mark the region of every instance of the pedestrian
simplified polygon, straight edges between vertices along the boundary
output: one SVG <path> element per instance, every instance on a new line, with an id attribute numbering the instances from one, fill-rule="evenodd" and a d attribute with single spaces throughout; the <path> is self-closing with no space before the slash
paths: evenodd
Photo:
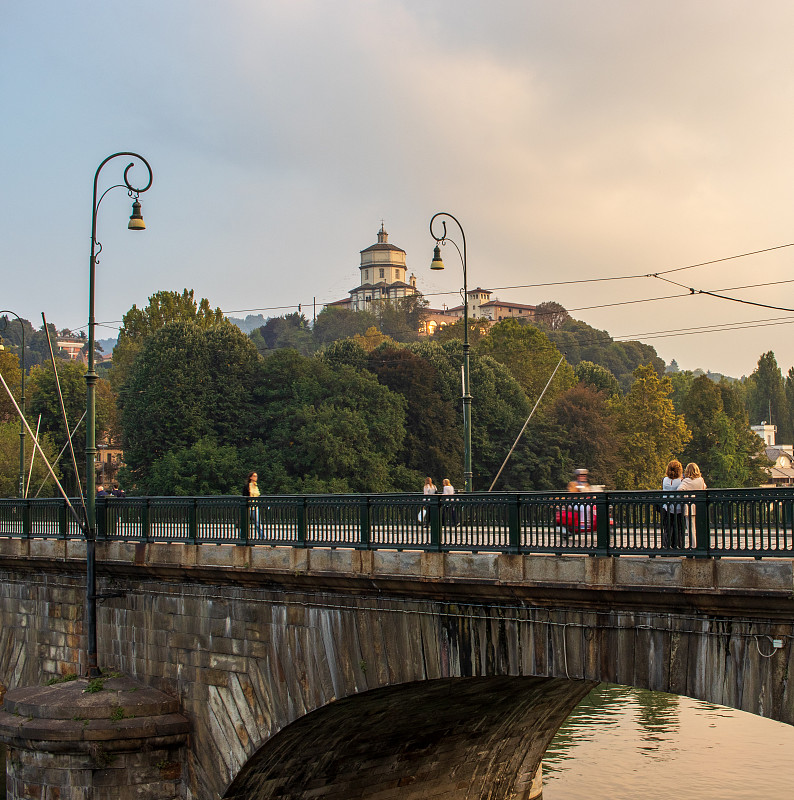
<path id="1" fill-rule="evenodd" d="M 683 506 L 679 503 L 663 503 L 661 507 L 662 537 L 662 548 L 682 549 L 684 544 L 684 521 Z M 671 460 L 667 466 L 666 472 L 662 482 L 662 491 L 673 491 L 677 490 L 682 481 L 683 469 L 681 462 L 677 460 Z"/>
<path id="2" fill-rule="evenodd" d="M 571 532 L 586 532 L 592 529 L 592 513 L 591 506 L 586 504 L 580 504 L 568 509 L 566 531 L 564 538 Z M 589 483 L 589 473 L 587 469 L 583 468 L 579 468 L 574 471 L 574 478 L 568 485 L 568 492 L 588 493 L 592 491 L 592 487 Z"/>
<path id="3" fill-rule="evenodd" d="M 124 490 L 121 489 L 117 481 L 113 481 L 112 484 L 111 493 L 114 497 L 123 498 L 126 496 Z"/>
<path id="4" fill-rule="evenodd" d="M 705 490 L 707 486 L 699 468 L 696 463 L 690 462 L 686 467 L 684 471 L 684 476 L 676 491 L 687 492 Z M 687 526 L 689 531 L 690 547 L 694 548 L 696 545 L 696 533 L 693 516 L 693 504 L 685 504 L 685 511 Z"/>
<path id="5" fill-rule="evenodd" d="M 455 490 L 448 478 L 444 478 L 442 482 L 442 495 L 455 495 Z M 450 504 L 449 509 L 449 517 L 450 521 L 453 526 L 457 524 L 455 507 Z M 446 506 L 444 510 L 446 511 Z"/>
<path id="6" fill-rule="evenodd" d="M 104 485 L 100 483 L 96 488 L 96 497 L 108 497 L 109 493 L 105 490 Z"/>
<path id="7" fill-rule="evenodd" d="M 249 498 L 248 502 L 249 510 L 249 518 L 256 532 L 257 536 L 262 537 L 262 530 L 260 524 L 258 504 L 256 498 L 260 498 L 260 491 L 258 485 L 258 476 L 257 472 L 251 472 L 247 477 L 243 490 L 243 495 Z"/>
<path id="8" fill-rule="evenodd" d="M 437 494 L 437 488 L 433 482 L 432 478 L 428 476 L 425 480 L 423 491 L 424 495 L 428 496 Z M 420 522 L 427 526 L 429 525 L 429 517 L 427 507 L 423 505 L 419 515 Z"/>

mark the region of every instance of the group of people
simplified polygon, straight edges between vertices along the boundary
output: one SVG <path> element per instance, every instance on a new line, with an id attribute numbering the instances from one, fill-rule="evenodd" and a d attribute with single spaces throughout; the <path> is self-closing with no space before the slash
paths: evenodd
<path id="1" fill-rule="evenodd" d="M 107 491 L 102 483 L 98 484 L 96 488 L 96 497 L 105 497 L 112 496 L 121 498 L 125 497 L 125 492 L 119 486 L 118 481 L 113 481 L 111 485 L 110 491 Z"/>
<path id="2" fill-rule="evenodd" d="M 692 511 L 691 504 L 675 502 L 666 502 L 661 504 L 660 512 L 662 521 L 662 548 L 684 549 L 687 530 L 689 530 L 694 544 L 694 528 L 690 520 Z M 685 492 L 703 490 L 707 488 L 705 481 L 697 464 L 692 462 L 683 467 L 679 460 L 671 460 L 668 465 L 662 483 L 662 490 L 669 492 Z"/>
<path id="3" fill-rule="evenodd" d="M 438 489 L 430 476 L 425 479 L 423 490 L 424 495 L 434 495 L 438 493 Z M 448 478 L 444 478 L 442 482 L 442 487 L 441 494 L 446 495 L 455 495 L 455 490 Z M 425 526 L 429 525 L 429 518 L 426 508 L 422 508 L 419 515 L 420 520 Z M 453 507 L 450 511 L 450 520 L 453 525 L 457 523 L 455 511 Z M 444 508 L 442 511 L 442 526 L 446 521 L 443 516 L 447 512 Z"/>

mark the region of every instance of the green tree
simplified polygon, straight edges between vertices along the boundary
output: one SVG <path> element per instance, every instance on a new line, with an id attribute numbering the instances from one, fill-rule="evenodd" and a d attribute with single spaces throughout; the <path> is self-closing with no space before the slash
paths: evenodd
<path id="1" fill-rule="evenodd" d="M 351 338 L 356 334 L 364 334 L 369 327 L 378 327 L 378 321 L 374 314 L 367 311 L 355 311 L 335 306 L 326 306 L 317 316 L 312 331 L 316 346 L 324 345 L 342 339 Z"/>
<path id="2" fill-rule="evenodd" d="M 18 405 L 21 400 L 21 371 L 18 357 L 11 351 L 0 351 L 0 372 Z M 0 385 L 0 422 L 7 422 L 19 418 L 13 403 L 4 389 Z"/>
<path id="3" fill-rule="evenodd" d="M 220 445 L 211 437 L 206 437 L 185 448 L 170 450 L 152 464 L 147 483 L 148 493 L 165 496 L 198 496 L 224 494 L 240 494 L 245 474 L 253 470 L 246 469 L 248 465 L 237 447 Z"/>
<path id="4" fill-rule="evenodd" d="M 636 367 L 650 363 L 660 376 L 664 371 L 665 365 L 652 346 L 635 341 L 615 342 L 607 331 L 595 329 L 583 322 L 568 317 L 556 330 L 547 331 L 548 337 L 566 356 L 567 361 L 575 368 L 581 361 L 587 360 L 607 368 L 617 379 L 623 391 L 628 391 L 633 381 L 633 372 Z"/>
<path id="5" fill-rule="evenodd" d="M 614 409 L 605 393 L 596 390 L 591 386 L 581 383 L 557 397 L 548 414 L 560 431 L 560 444 L 567 452 L 571 465 L 589 469 L 591 483 L 604 485 L 608 488 L 615 488 L 616 475 L 621 465 L 619 455 L 620 445 Z M 611 397 L 620 397 L 618 393 Z"/>
<path id="6" fill-rule="evenodd" d="M 487 335 L 476 344 L 476 352 L 481 355 L 488 355 L 505 365 L 533 402 L 539 397 L 561 358 L 561 353 L 543 332 L 534 326 L 521 324 L 514 319 L 506 319 L 492 326 Z M 543 399 L 541 407 L 550 403 L 555 397 L 573 386 L 576 380 L 573 370 L 564 359 Z"/>
<path id="7" fill-rule="evenodd" d="M 19 461 L 20 431 L 18 423 L 13 421 L 0 424 L 0 497 L 17 497 L 19 490 Z M 27 486 L 29 480 L 29 496 L 33 497 L 49 473 L 38 451 L 33 458 L 34 445 L 30 435 L 25 435 L 26 468 L 24 477 Z M 49 434 L 39 435 L 39 443 L 48 461 L 53 465 L 58 453 Z M 57 488 L 50 479 L 49 487 L 43 491 L 43 496 L 51 496 Z M 55 465 L 56 475 L 60 478 L 60 469 Z M 33 466 L 32 476 L 30 472 L 31 458 Z"/>
<path id="8" fill-rule="evenodd" d="M 252 332 L 251 337 L 260 353 L 267 355 L 270 351 L 286 347 L 292 348 L 304 355 L 310 355 L 315 349 L 313 337 L 308 321 L 303 314 L 296 312 L 282 316 L 269 318 L 265 324 Z"/>
<path id="9" fill-rule="evenodd" d="M 693 379 L 690 389 L 683 403 L 683 409 L 687 424 L 692 432 L 692 438 L 681 457 L 684 463 L 691 461 L 698 463 L 709 485 L 716 487 L 737 487 L 758 485 L 766 480 L 765 468 L 769 463 L 764 454 L 763 441 L 749 429 L 746 412 L 731 386 L 726 383 L 716 384 L 704 375 Z"/>
<path id="10" fill-rule="evenodd" d="M 368 368 L 377 376 L 379 382 L 404 398 L 406 403 L 406 435 L 398 461 L 408 468 L 422 475 L 435 476 L 438 481 L 459 471 L 463 456 L 462 430 L 456 418 L 454 405 L 440 396 L 438 371 L 431 363 L 407 349 L 385 344 L 370 353 Z"/>
<path id="11" fill-rule="evenodd" d="M 475 354 L 471 357 L 472 425 L 472 454 L 473 480 L 475 490 L 484 490 L 489 487 L 531 411 L 532 406 L 520 384 L 505 366 L 489 356 L 479 356 Z M 559 487 L 568 468 L 558 443 L 559 433 L 538 414 L 533 418 L 494 488 L 502 491 L 554 488 Z M 445 343 L 423 342 L 410 346 L 412 352 L 429 361 L 437 370 L 437 386 L 440 397 L 455 409 L 456 428 L 462 433 L 461 372 L 463 349 L 460 341 L 454 340 Z M 448 476 L 456 486 L 462 485 L 462 460 L 456 472 Z"/>
<path id="12" fill-rule="evenodd" d="M 207 326 L 185 321 L 168 323 L 147 338 L 131 368 L 120 398 L 125 460 L 132 478 L 141 492 L 149 493 L 151 465 L 171 451 L 189 449 L 200 440 L 210 438 L 220 446 L 240 446 L 248 443 L 258 415 L 253 396 L 260 377 L 262 361 L 250 339 L 237 328 L 226 322 Z"/>
<path id="13" fill-rule="evenodd" d="M 462 318 L 451 324 L 444 325 L 436 329 L 432 337 L 433 341 L 441 344 L 452 341 L 464 341 L 464 321 Z M 487 318 L 481 318 L 473 319 L 469 318 L 469 339 L 470 345 L 474 345 L 484 338 L 488 333 L 491 323 Z"/>
<path id="14" fill-rule="evenodd" d="M 607 368 L 589 361 L 581 361 L 575 369 L 575 375 L 579 382 L 588 387 L 598 392 L 602 392 L 608 397 L 615 397 L 621 394 L 620 386 L 616 378 Z"/>
<path id="15" fill-rule="evenodd" d="M 292 350 L 278 350 L 264 362 L 261 381 L 253 393 L 259 411 L 258 436 L 273 456 L 260 475 L 260 485 L 276 492 L 378 492 L 415 488 L 421 477 L 412 473 L 397 461 L 405 435 L 405 400 L 378 382 L 373 374 L 338 362 L 333 364 L 322 358 L 306 358 Z"/>
<path id="16" fill-rule="evenodd" d="M 674 457 L 682 452 L 691 435 L 682 416 L 676 414 L 670 395 L 672 391 L 672 385 L 668 376 L 660 377 L 654 367 L 650 364 L 636 368 L 635 379 L 628 393 L 623 398 L 611 400 L 616 415 L 620 465 L 616 472 L 615 481 L 617 489 L 639 490 L 659 488 L 668 463 Z"/>
<path id="17" fill-rule="evenodd" d="M 777 426 L 777 441 L 787 443 L 794 441 L 794 431 L 792 430 L 791 417 L 787 400 L 784 382 L 781 371 L 777 363 L 774 352 L 768 351 L 759 358 L 758 365 L 748 382 L 749 417 L 752 424 L 759 424 L 764 421 Z"/>
<path id="18" fill-rule="evenodd" d="M 409 296 L 376 304 L 374 310 L 381 332 L 399 342 L 413 342 L 419 340 L 419 331 L 426 316 L 426 310 L 429 304 L 421 295 L 409 295 Z"/>
<path id="19" fill-rule="evenodd" d="M 192 322 L 201 327 L 209 327 L 225 322 L 220 308 L 212 309 L 207 299 L 202 298 L 199 302 L 195 302 L 193 290 L 184 289 L 182 293 L 164 290 L 157 292 L 150 297 L 147 307 L 139 310 L 135 304 L 123 317 L 123 323 L 120 329 L 117 344 L 113 352 L 113 366 L 110 373 L 110 379 L 115 388 L 121 386 L 127 378 L 131 365 L 142 348 L 145 340 L 168 323 L 178 321 Z"/>
<path id="20" fill-rule="evenodd" d="M 35 367 L 31 372 L 26 389 L 30 396 L 29 415 L 31 427 L 35 430 L 35 422 L 41 414 L 41 431 L 49 434 L 59 450 L 67 443 L 69 434 L 64 426 L 55 377 L 50 364 Z M 74 361 L 57 362 L 59 384 L 70 429 L 74 431 L 86 408 L 86 388 L 85 375 L 87 368 L 83 363 Z M 96 433 L 98 441 L 108 434 L 115 417 L 115 397 L 106 381 L 99 379 L 96 385 Z M 80 482 L 85 482 L 85 422 L 72 438 Z M 72 467 L 64 467 L 65 488 L 76 494 L 78 486 Z M 68 454 L 63 456 L 63 464 L 70 464 L 71 460 Z"/>
<path id="21" fill-rule="evenodd" d="M 537 305 L 532 320 L 541 326 L 553 330 L 558 330 L 570 317 L 566 309 L 559 303 L 554 301 L 546 301 Z"/>

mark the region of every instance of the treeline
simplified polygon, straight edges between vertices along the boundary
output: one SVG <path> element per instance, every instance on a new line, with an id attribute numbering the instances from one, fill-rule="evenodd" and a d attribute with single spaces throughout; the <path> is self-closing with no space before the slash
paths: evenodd
<path id="1" fill-rule="evenodd" d="M 431 337 L 417 337 L 422 303 L 385 304 L 376 315 L 330 307 L 321 312 L 312 326 L 301 313 L 273 318 L 247 335 L 225 320 L 221 311 L 188 291 L 155 293 L 145 309 L 132 308 L 124 319 L 108 380 L 99 381 L 98 432 L 122 439 L 126 466 L 119 477 L 128 493 L 170 495 L 240 493 L 245 475 L 256 470 L 263 493 L 419 491 L 426 474 L 462 487 L 462 410 L 461 406 L 462 324 L 450 325 Z M 763 442 L 749 430 L 748 403 L 765 392 L 768 358 L 746 382 L 712 380 L 687 373 L 668 374 L 652 347 L 638 343 L 614 343 L 608 335 L 569 318 L 558 304 L 547 304 L 549 312 L 532 325 L 510 319 L 489 326 L 474 320 L 470 329 L 474 490 L 487 490 L 554 369 L 560 367 L 494 490 L 556 490 L 565 486 L 574 468 L 588 466 L 592 482 L 619 489 L 658 489 L 668 460 L 698 461 L 710 486 L 750 486 L 765 482 Z M 51 366 L 31 370 L 29 412 L 41 415 L 42 428 L 56 444 L 66 440 L 54 396 Z M 85 402 L 83 365 L 63 365 L 69 386 L 70 419 L 77 421 Z M 85 434 L 76 438 L 79 460 Z"/>

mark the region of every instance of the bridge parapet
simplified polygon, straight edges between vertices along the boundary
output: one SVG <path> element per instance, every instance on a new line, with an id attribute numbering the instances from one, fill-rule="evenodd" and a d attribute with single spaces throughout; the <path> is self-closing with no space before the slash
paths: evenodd
<path id="1" fill-rule="evenodd" d="M 425 496 L 420 494 L 267 496 L 252 499 L 239 496 L 100 498 L 97 503 L 97 531 L 99 539 L 221 544 L 370 549 L 410 549 L 442 552 L 467 551 L 609 555 L 662 555 L 775 557 L 794 554 L 794 489 L 729 489 L 686 493 L 638 492 L 595 492 L 584 494 L 542 492 L 496 494 L 486 493 Z M 72 518 L 64 500 L 52 499 L 0 499 L 0 536 L 31 538 L 81 538 L 79 516 Z"/>

